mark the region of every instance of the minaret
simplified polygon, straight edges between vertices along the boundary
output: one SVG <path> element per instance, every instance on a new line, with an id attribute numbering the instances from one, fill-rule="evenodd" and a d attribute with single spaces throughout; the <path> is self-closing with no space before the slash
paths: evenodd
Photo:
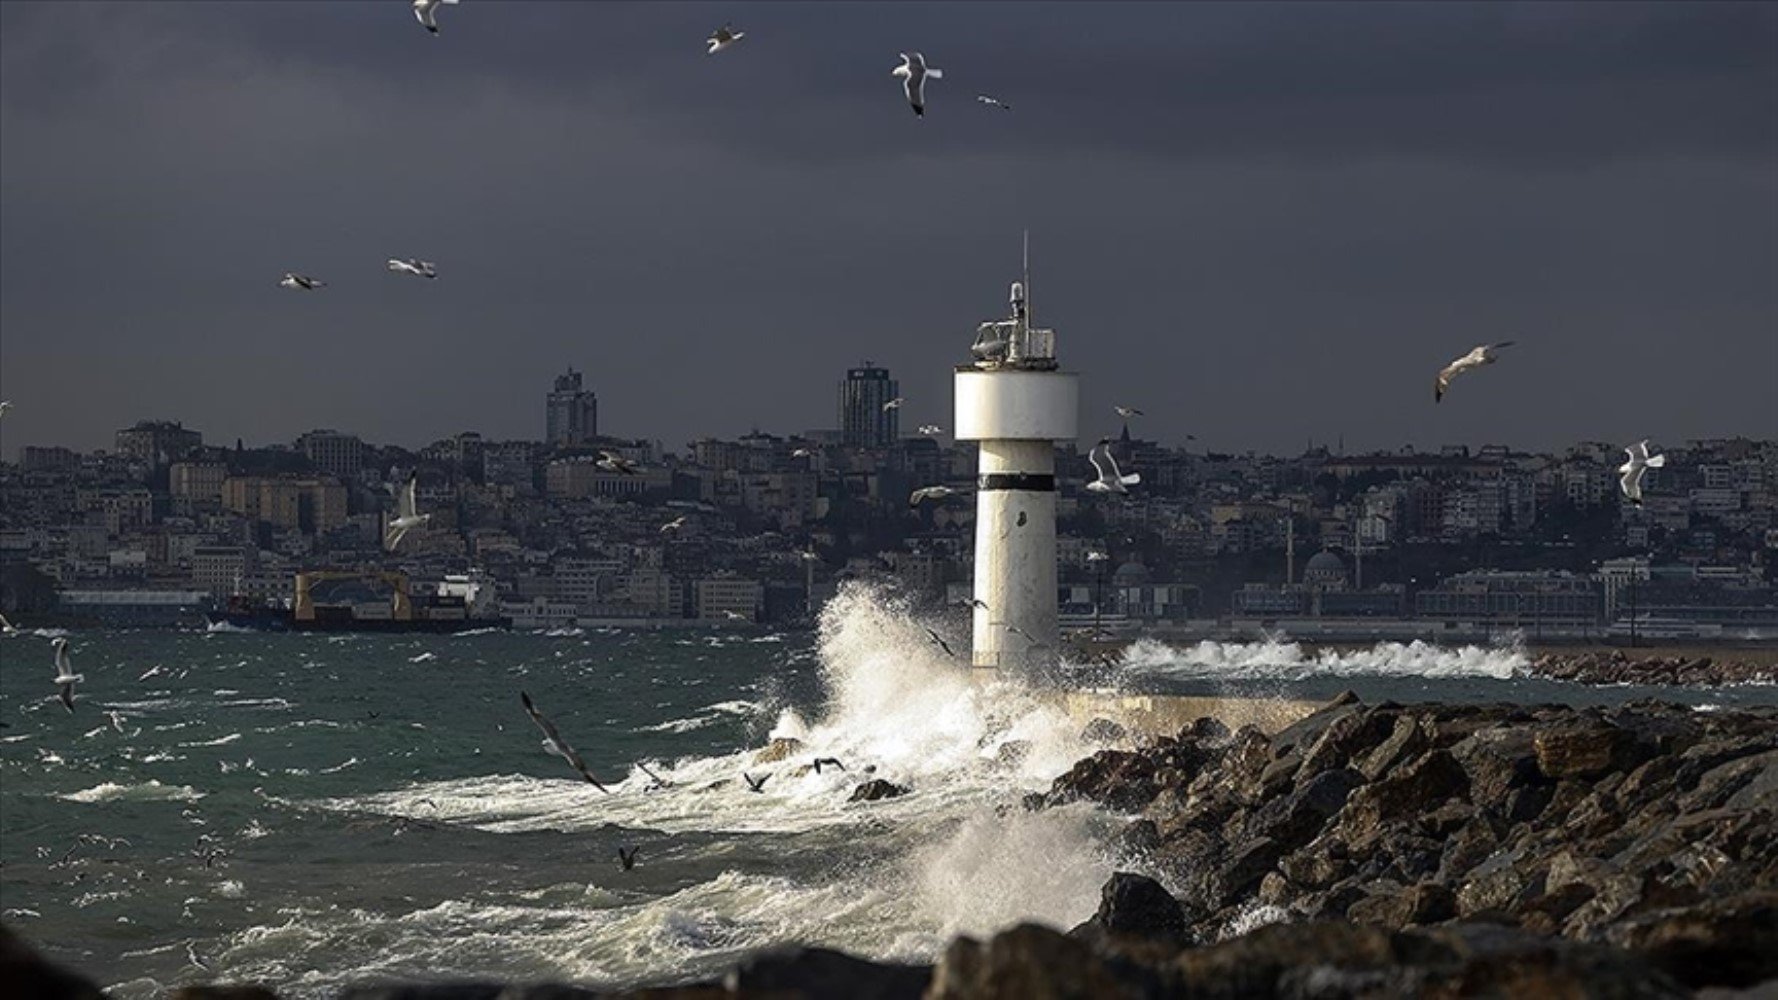
<path id="1" fill-rule="evenodd" d="M 1059 659 L 1055 443 L 1077 439 L 1078 377 L 1058 371 L 1053 330 L 1032 327 L 1027 253 L 1024 277 L 1011 288 L 1011 319 L 980 323 L 972 350 L 975 361 L 954 369 L 956 439 L 979 442 L 975 552 L 972 664 L 978 668 L 1043 669 Z"/>

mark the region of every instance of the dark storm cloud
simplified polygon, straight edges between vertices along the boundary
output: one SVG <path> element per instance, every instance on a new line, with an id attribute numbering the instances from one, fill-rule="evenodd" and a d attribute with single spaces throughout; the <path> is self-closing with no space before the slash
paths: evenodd
<path id="1" fill-rule="evenodd" d="M 1040 311 L 1061 328 L 1065 361 L 1086 372 L 1087 433 L 1114 396 L 1145 402 L 1163 439 L 1194 430 L 1210 444 L 1282 448 L 1344 430 L 1352 444 L 1767 432 L 1778 425 L 1757 373 L 1778 364 L 1769 332 L 1778 324 L 1778 17 L 1765 5 L 649 4 L 468 2 L 442 12 L 436 39 L 388 3 L 0 4 L 0 308 L 8 451 L 27 440 L 92 445 L 139 415 L 179 416 L 213 434 L 283 439 L 318 424 L 414 443 L 461 429 L 536 437 L 540 390 L 564 363 L 588 369 L 610 430 L 664 437 L 829 425 L 838 369 L 867 355 L 892 366 L 925 419 L 950 425 L 948 373 L 974 321 L 997 313 L 1023 224 L 1034 228 Z M 1427 414 L 1431 370 L 1475 343 L 1512 334 L 1531 347 Z M 948 72 L 915 122 L 889 73 L 898 51 L 919 49 Z M 440 260 L 436 285 L 405 283 L 376 269 L 392 253 Z M 325 294 L 295 297 L 270 285 L 290 267 L 334 280 Z M 704 56 L 702 36 L 731 17 L 749 36 L 720 57 Z M 1653 367 L 1665 381 L 1641 398 L 1615 389 Z M 1005 97 L 1012 115 L 974 105 L 978 91 Z"/>

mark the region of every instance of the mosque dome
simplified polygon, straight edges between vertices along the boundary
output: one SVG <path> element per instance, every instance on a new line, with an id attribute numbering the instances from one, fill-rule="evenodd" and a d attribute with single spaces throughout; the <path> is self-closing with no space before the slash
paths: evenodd
<path id="1" fill-rule="evenodd" d="M 1143 586 L 1151 583 L 1151 574 L 1147 567 L 1137 560 L 1130 560 L 1119 566 L 1113 574 L 1112 581 L 1115 586 L 1122 587 Z"/>
<path id="2" fill-rule="evenodd" d="M 1344 585 L 1347 580 L 1347 568 L 1340 557 L 1329 551 L 1324 550 L 1311 557 L 1305 565 L 1303 582 L 1311 585 L 1334 586 Z"/>

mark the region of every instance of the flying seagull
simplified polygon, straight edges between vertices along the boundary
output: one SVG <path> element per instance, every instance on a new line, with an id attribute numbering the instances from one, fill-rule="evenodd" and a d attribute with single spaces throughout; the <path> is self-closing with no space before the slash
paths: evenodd
<path id="1" fill-rule="evenodd" d="M 742 776 L 748 786 L 750 791 L 757 793 L 762 793 L 764 785 L 771 775 L 769 773 L 761 776 L 757 780 L 745 772 L 743 772 Z"/>
<path id="2" fill-rule="evenodd" d="M 3 416 L 6 412 L 12 408 L 14 404 L 9 401 L 0 401 L 0 416 Z"/>
<path id="3" fill-rule="evenodd" d="M 431 514 L 418 514 L 417 509 L 417 477 L 411 477 L 398 497 L 397 517 L 388 523 L 385 533 L 385 548 L 393 552 L 409 530 L 422 526 L 429 522 Z"/>
<path id="4" fill-rule="evenodd" d="M 439 31 L 436 21 L 436 12 L 440 3 L 455 5 L 459 0 L 413 0 L 413 8 L 416 19 L 431 33 L 436 35 Z"/>
<path id="5" fill-rule="evenodd" d="M 994 97 L 987 95 L 977 95 L 977 101 L 988 106 L 996 107 L 1004 111 L 1012 111 L 1012 106 Z"/>
<path id="6" fill-rule="evenodd" d="M 791 453 L 791 457 L 796 458 L 803 458 L 810 457 L 813 453 L 809 448 L 797 448 Z"/>
<path id="7" fill-rule="evenodd" d="M 927 78 L 942 79 L 943 71 L 928 67 L 921 52 L 913 53 L 900 53 L 903 63 L 892 71 L 892 75 L 904 78 L 904 89 L 908 100 L 916 116 L 924 116 L 924 83 Z"/>
<path id="8" fill-rule="evenodd" d="M 1628 459 L 1618 470 L 1621 474 L 1620 483 L 1623 494 L 1637 507 L 1642 506 L 1642 494 L 1641 483 L 1647 468 L 1662 468 L 1666 462 L 1664 454 L 1649 455 L 1648 440 L 1644 439 L 1625 449 Z"/>
<path id="9" fill-rule="evenodd" d="M 673 783 L 660 777 L 644 764 L 638 761 L 635 766 L 650 778 L 653 783 L 652 788 L 665 788 L 672 787 Z"/>
<path id="10" fill-rule="evenodd" d="M 194 942 L 187 942 L 187 952 L 188 962 L 192 965 L 210 972 L 212 968 L 210 961 L 196 951 Z"/>
<path id="11" fill-rule="evenodd" d="M 847 770 L 838 758 L 827 757 L 829 758 L 818 758 L 814 759 L 813 764 L 816 774 L 820 774 L 824 765 L 830 765 L 842 771 Z"/>
<path id="12" fill-rule="evenodd" d="M 723 613 L 725 619 L 734 621 L 747 622 L 752 621 L 748 616 L 733 610 L 725 610 Z"/>
<path id="13" fill-rule="evenodd" d="M 20 634 L 18 629 L 0 613 L 0 633 L 10 637 Z"/>
<path id="14" fill-rule="evenodd" d="M 669 522 L 662 525 L 659 530 L 663 533 L 676 532 L 683 528 L 686 522 L 686 517 L 682 515 Z"/>
<path id="15" fill-rule="evenodd" d="M 303 275 L 292 272 L 286 272 L 278 284 L 282 287 L 297 290 L 311 291 L 325 286 L 325 282 Z"/>
<path id="16" fill-rule="evenodd" d="M 884 403 L 881 408 L 885 412 L 900 408 L 904 403 L 904 397 L 898 396 Z"/>
<path id="17" fill-rule="evenodd" d="M 1479 345 L 1463 356 L 1450 363 L 1439 372 L 1435 384 L 1435 402 L 1441 401 L 1451 382 L 1456 376 L 1474 368 L 1495 363 L 1498 359 L 1497 352 L 1515 343 L 1514 341 L 1507 341 L 1489 345 Z"/>
<path id="18" fill-rule="evenodd" d="M 555 726 L 539 712 L 526 692 L 521 691 L 521 698 L 525 709 L 531 718 L 545 734 L 545 746 L 552 752 L 564 758 L 586 781 L 606 794 L 611 794 L 609 789 L 597 780 L 577 752 L 562 739 Z"/>
<path id="19" fill-rule="evenodd" d="M 969 600 L 958 603 L 975 608 L 979 608 L 985 610 L 990 610 L 989 605 L 984 601 L 978 598 L 971 597 Z"/>
<path id="20" fill-rule="evenodd" d="M 928 626 L 926 631 L 931 640 L 943 650 L 948 657 L 954 658 L 955 654 L 951 648 L 941 636 Z"/>
<path id="21" fill-rule="evenodd" d="M 708 48 L 707 54 L 712 55 L 729 47 L 745 37 L 745 32 L 734 31 L 731 25 L 726 24 L 711 34 L 707 40 Z"/>
<path id="22" fill-rule="evenodd" d="M 958 494 L 959 491 L 947 486 L 935 485 L 921 488 L 914 491 L 910 496 L 909 505 L 915 508 L 927 500 L 943 500 Z"/>
<path id="23" fill-rule="evenodd" d="M 1109 556 L 1106 552 L 1094 550 L 1087 553 L 1085 557 L 1088 562 L 1099 562 L 1108 560 Z"/>
<path id="24" fill-rule="evenodd" d="M 1114 410 L 1118 415 L 1126 420 L 1132 417 L 1145 415 L 1144 411 L 1137 408 L 1121 405 L 1115 405 Z"/>
<path id="25" fill-rule="evenodd" d="M 1038 640 L 1026 631 L 1015 625 L 1008 623 L 1001 623 L 1003 628 L 1009 632 L 1025 638 L 1027 642 L 1033 646 L 1043 645 Z"/>
<path id="26" fill-rule="evenodd" d="M 420 260 L 416 258 L 407 259 L 389 258 L 386 264 L 386 269 L 393 272 L 409 274 L 434 280 L 437 276 L 436 267 L 432 262 Z"/>
<path id="27" fill-rule="evenodd" d="M 1107 438 L 1102 440 L 1089 453 L 1089 460 L 1098 473 L 1098 480 L 1085 484 L 1088 491 L 1109 493 L 1128 494 L 1127 486 L 1140 484 L 1140 475 L 1136 473 L 1121 474 L 1109 447 L 1111 441 Z"/>
<path id="28" fill-rule="evenodd" d="M 615 453 L 605 450 L 600 450 L 600 456 L 595 465 L 602 470 L 623 475 L 637 475 L 641 472 L 635 462 Z"/>
<path id="29" fill-rule="evenodd" d="M 931 436 L 941 434 L 943 430 L 941 426 L 934 424 L 925 424 L 918 427 L 918 434 L 925 436 Z"/>
<path id="30" fill-rule="evenodd" d="M 68 642 L 66 638 L 58 637 L 51 642 L 55 652 L 54 664 L 56 672 L 54 682 L 58 687 L 60 700 L 68 712 L 73 713 L 75 699 L 74 692 L 76 684 L 84 680 L 83 675 L 73 673 L 68 652 Z"/>
<path id="31" fill-rule="evenodd" d="M 639 851 L 639 847 L 631 847 L 626 854 L 624 847 L 618 846 L 618 853 L 622 870 L 628 871 L 634 868 Z"/>

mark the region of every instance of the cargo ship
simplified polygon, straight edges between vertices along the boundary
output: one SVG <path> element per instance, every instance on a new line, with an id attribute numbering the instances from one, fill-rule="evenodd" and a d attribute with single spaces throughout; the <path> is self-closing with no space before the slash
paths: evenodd
<path id="1" fill-rule="evenodd" d="M 206 615 L 212 628 L 307 632 L 452 633 L 491 628 L 510 629 L 513 620 L 499 614 L 492 582 L 478 573 L 445 576 L 432 594 L 411 594 L 409 578 L 399 571 L 345 571 L 323 570 L 296 574 L 293 600 L 286 606 L 256 601 L 239 592 L 231 596 L 225 609 Z"/>

